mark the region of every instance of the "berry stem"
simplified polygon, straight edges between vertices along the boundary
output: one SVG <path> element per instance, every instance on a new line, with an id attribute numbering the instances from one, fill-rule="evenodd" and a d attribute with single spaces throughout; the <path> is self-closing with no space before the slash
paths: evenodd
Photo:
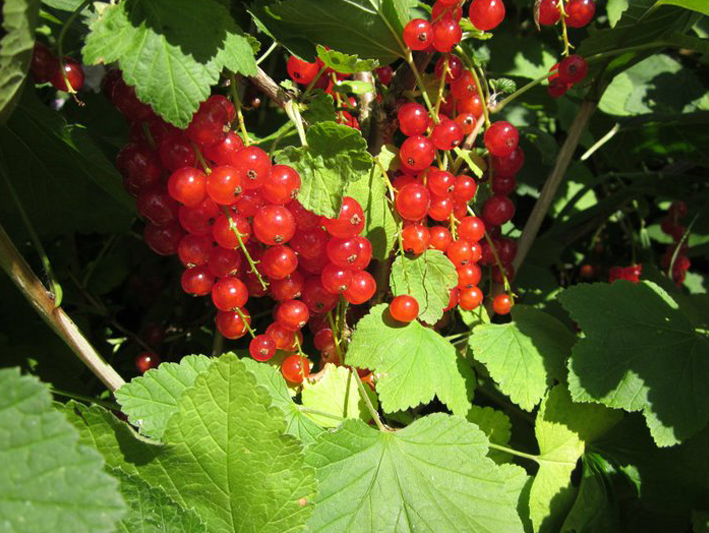
<path id="1" fill-rule="evenodd" d="M 360 395 L 379 430 L 385 432 L 390 430 L 384 426 L 378 412 L 377 412 L 372 403 L 364 387 L 364 385 L 359 376 L 358 372 L 354 369 L 350 369 L 351 374 L 353 375 L 357 383 Z"/>
<path id="2" fill-rule="evenodd" d="M 440 111 L 440 107 L 443 100 L 444 100 L 443 95 L 446 84 L 446 78 L 449 72 L 449 56 L 447 55 L 444 61 L 443 65 L 443 69 L 439 85 L 435 107 L 436 116 L 438 116 Z"/>
<path id="3" fill-rule="evenodd" d="M 564 8 L 564 0 L 560 0 L 558 4 L 561 16 L 562 30 L 562 36 L 564 44 L 564 50 L 562 54 L 564 56 L 568 56 L 570 51 L 571 46 L 568 37 L 568 30 L 566 20 L 567 15 Z"/>
<path id="4" fill-rule="evenodd" d="M 298 102 L 291 100 L 286 103 L 284 108 L 286 113 L 291 121 L 295 126 L 302 146 L 307 146 L 307 142 L 303 120 L 298 107 Z"/>
<path id="5" fill-rule="evenodd" d="M 253 339 L 256 336 L 254 331 L 251 327 L 249 321 L 247 321 L 246 317 L 241 309 L 241 308 L 236 307 L 236 311 L 239 315 L 244 323 L 245 326 L 247 330 Z M 297 337 L 296 335 L 296 342 L 298 342 Z M 299 345 L 298 343 L 298 346 L 300 349 Z"/>
<path id="6" fill-rule="evenodd" d="M 65 69 L 63 46 L 64 39 L 69 28 L 73 23 L 81 12 L 93 1 L 91 0 L 84 0 L 72 13 L 65 22 L 60 31 L 57 41 L 57 45 L 59 68 L 63 79 L 70 94 L 74 95 L 76 92 L 72 86 L 67 76 Z"/>
<path id="7" fill-rule="evenodd" d="M 247 260 L 251 268 L 251 270 L 256 276 L 264 290 L 268 288 L 268 284 L 264 280 L 256 267 L 256 263 L 253 259 L 245 246 L 240 233 L 234 224 L 233 219 L 227 206 L 221 206 L 224 213 L 229 219 L 232 230 L 237 238 L 239 245 Z"/>
<path id="8" fill-rule="evenodd" d="M 193 142 L 191 142 L 192 147 L 196 157 L 202 167 L 204 171 L 207 175 L 211 174 L 211 169 L 208 165 L 201 152 L 197 144 Z"/>
<path id="9" fill-rule="evenodd" d="M 667 272 L 668 277 L 672 280 L 672 274 L 674 265 L 678 256 L 680 252 L 681 246 L 687 239 L 690 233 L 693 226 L 699 217 L 699 213 L 697 213 L 692 220 L 683 234 L 680 240 L 676 244 Z"/>
<path id="10" fill-rule="evenodd" d="M 266 51 L 257 59 L 256 64 L 257 66 L 261 64 L 278 46 L 278 44 L 275 40 Z"/>
<path id="11" fill-rule="evenodd" d="M 61 307 L 56 307 L 54 299 L 34 273 L 14 245 L 2 226 L 0 224 L 0 268 L 5 271 L 35 310 L 47 324 L 70 348 L 81 360 L 105 385 L 112 393 L 126 383 L 112 366 L 105 362 L 101 356 L 91 345 L 85 337 Z"/>
<path id="12" fill-rule="evenodd" d="M 304 92 L 300 95 L 299 101 L 302 102 L 310 93 L 321 76 L 326 72 L 327 68 L 326 66 L 323 66 L 313 79 L 310 84 L 309 83 Z"/>
<path id="13" fill-rule="evenodd" d="M 237 120 L 242 134 L 245 146 L 250 146 L 251 142 L 244 121 L 242 110 L 242 105 L 239 97 L 235 74 L 231 72 L 229 74 L 229 85 L 233 103 L 235 107 Z"/>
<path id="14" fill-rule="evenodd" d="M 491 107 L 490 112 L 493 113 L 498 113 L 507 105 L 532 88 L 541 83 L 557 72 L 551 71 L 524 85 L 498 103 Z"/>
<path id="15" fill-rule="evenodd" d="M 55 395 L 92 404 L 98 405 L 110 410 L 120 411 L 120 406 L 116 403 L 103 400 L 80 394 L 59 389 L 50 386 L 50 392 Z"/>
<path id="16" fill-rule="evenodd" d="M 339 360 L 340 360 L 340 364 L 344 364 L 344 354 L 340 347 L 340 341 L 334 319 L 332 315 L 332 311 L 328 311 L 327 316 L 328 322 L 333 333 L 333 338 L 335 346 L 336 354 Z"/>

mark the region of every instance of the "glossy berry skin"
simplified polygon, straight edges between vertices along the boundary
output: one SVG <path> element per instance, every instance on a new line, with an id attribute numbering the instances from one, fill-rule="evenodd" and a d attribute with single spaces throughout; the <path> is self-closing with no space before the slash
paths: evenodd
<path id="1" fill-rule="evenodd" d="M 431 18 L 432 21 L 436 21 L 443 18 L 450 18 L 457 22 L 461 20 L 463 13 L 462 8 L 457 1 L 454 5 L 444 3 L 443 1 L 436 1 L 432 7 Z"/>
<path id="2" fill-rule="evenodd" d="M 248 290 L 242 281 L 235 277 L 226 277 L 217 281 L 214 285 L 211 292 L 212 300 L 216 308 L 222 311 L 233 311 L 243 307 L 246 303 L 248 299 Z"/>
<path id="3" fill-rule="evenodd" d="M 472 0 L 470 5 L 469 16 L 471 22 L 478 30 L 487 31 L 494 29 L 504 20 L 505 14 L 505 7 L 502 0 Z"/>
<path id="4" fill-rule="evenodd" d="M 449 18 L 445 18 L 433 24 L 432 29 L 433 33 L 432 44 L 435 50 L 444 53 L 448 52 L 461 41 L 462 35 L 462 31 L 459 23 Z"/>
<path id="5" fill-rule="evenodd" d="M 179 206 L 178 217 L 181 226 L 190 233 L 201 235 L 207 235 L 211 233 L 213 228 L 213 224 L 219 215 L 219 207 L 208 198 L 203 202 L 195 207 Z"/>
<path id="6" fill-rule="evenodd" d="M 257 189 L 262 185 L 271 170 L 272 166 L 270 158 L 266 152 L 255 146 L 248 146 L 230 155 L 228 164 L 235 168 L 240 176 L 243 189 Z"/>
<path id="7" fill-rule="evenodd" d="M 426 185 L 432 195 L 443 197 L 451 196 L 454 190 L 456 182 L 456 178 L 449 172 L 433 168 L 427 172 L 426 179 Z"/>
<path id="8" fill-rule="evenodd" d="M 197 296 L 203 296 L 210 293 L 214 284 L 214 279 L 206 266 L 200 266 L 186 269 L 181 276 L 181 286 L 184 292 Z"/>
<path id="9" fill-rule="evenodd" d="M 412 50 L 423 50 L 433 43 L 433 33 L 431 25 L 426 21 L 422 19 L 413 19 L 404 27 L 403 37 L 405 44 Z"/>
<path id="10" fill-rule="evenodd" d="M 309 360 L 299 355 L 295 354 L 285 358 L 281 365 L 281 372 L 284 377 L 289 383 L 298 384 L 302 383 L 304 378 L 310 375 Z"/>
<path id="11" fill-rule="evenodd" d="M 444 120 L 433 128 L 431 136 L 431 139 L 434 145 L 437 149 L 447 151 L 459 146 L 463 139 L 463 132 L 461 126 L 453 120 Z"/>
<path id="12" fill-rule="evenodd" d="M 297 171 L 291 167 L 286 165 L 274 165 L 262 185 L 260 190 L 261 194 L 266 201 L 272 204 L 284 205 L 287 204 L 296 198 L 300 190 L 301 184 L 301 179 Z"/>
<path id="13" fill-rule="evenodd" d="M 443 226 L 434 226 L 429 228 L 430 242 L 430 247 L 445 253 L 452 242 L 452 237 L 449 230 Z"/>
<path id="14" fill-rule="evenodd" d="M 581 81 L 588 75 L 588 65 L 585 59 L 578 55 L 573 54 L 563 59 L 560 63 L 558 68 L 559 80 L 564 83 L 572 85 Z"/>
<path id="15" fill-rule="evenodd" d="M 216 204 L 223 205 L 230 205 L 235 202 L 237 198 L 242 191 L 241 182 L 241 177 L 234 167 L 224 165 L 213 168 L 211 173 L 206 178 L 206 190 L 208 195 Z"/>
<path id="16" fill-rule="evenodd" d="M 321 217 L 305 209 L 297 200 L 294 200 L 286 205 L 287 207 L 292 214 L 295 220 L 296 226 L 299 231 L 307 230 L 316 228 L 320 226 Z"/>
<path id="17" fill-rule="evenodd" d="M 430 166 L 435 158 L 435 148 L 431 140 L 420 135 L 408 137 L 402 144 L 399 153 L 402 166 L 407 169 L 415 172 L 423 170 Z"/>
<path id="18" fill-rule="evenodd" d="M 290 211 L 285 206 L 270 205 L 266 205 L 257 212 L 253 219 L 253 230 L 256 237 L 260 242 L 269 245 L 283 244 L 289 241 L 293 236 L 295 232 L 295 221 Z"/>
<path id="19" fill-rule="evenodd" d="M 509 313 L 512 307 L 512 301 L 509 295 L 505 293 L 503 293 L 496 296 L 493 300 L 493 309 L 496 314 L 505 315 Z"/>
<path id="20" fill-rule="evenodd" d="M 287 66 L 287 70 L 290 77 L 296 82 L 303 85 L 308 85 L 313 82 L 320 69 L 317 63 L 312 63 L 301 60 L 294 56 L 292 56 L 288 59 Z"/>
<path id="21" fill-rule="evenodd" d="M 250 189 L 248 190 L 244 190 L 238 197 L 233 205 L 235 206 L 238 213 L 245 217 L 250 218 L 255 216 L 256 214 L 266 203 L 261 194 L 260 189 Z"/>
<path id="22" fill-rule="evenodd" d="M 47 46 L 37 41 L 34 46 L 33 54 L 30 67 L 30 71 L 36 83 L 45 83 L 50 81 L 59 67 L 58 61 L 56 57 Z"/>
<path id="23" fill-rule="evenodd" d="M 478 95 L 478 89 L 474 78 L 471 72 L 465 69 L 460 76 L 451 83 L 451 92 L 456 100 L 463 101 L 470 99 L 477 95 Z"/>
<path id="24" fill-rule="evenodd" d="M 182 265 L 189 268 L 206 265 L 214 247 L 211 240 L 204 236 L 190 234 L 186 234 L 180 241 L 177 252 Z"/>
<path id="25" fill-rule="evenodd" d="M 473 247 L 474 244 L 464 239 L 459 239 L 451 243 L 446 250 L 446 254 L 450 261 L 458 268 L 464 266 L 473 262 L 479 258 L 478 252 Z"/>
<path id="26" fill-rule="evenodd" d="M 477 121 L 475 117 L 472 113 L 460 113 L 455 117 L 455 122 L 460 126 L 462 130 L 464 135 L 468 135 L 474 131 Z"/>
<path id="27" fill-rule="evenodd" d="M 483 209 L 483 219 L 486 223 L 495 226 L 501 225 L 512 219 L 515 213 L 515 207 L 511 200 L 505 196 L 494 195 L 485 202 Z"/>
<path id="28" fill-rule="evenodd" d="M 277 348 L 274 340 L 266 334 L 256 335 L 250 342 L 249 347 L 249 352 L 252 358 L 258 361 L 266 361 L 270 359 L 275 355 Z"/>
<path id="29" fill-rule="evenodd" d="M 168 224 L 159 226 L 151 223 L 146 224 L 143 235 L 146 243 L 156 254 L 165 256 L 174 255 L 178 249 L 179 243 L 185 234 L 179 224 L 174 221 Z"/>
<path id="30" fill-rule="evenodd" d="M 167 224 L 177 219 L 177 215 L 179 206 L 175 200 L 170 197 L 163 187 L 156 186 L 142 191 L 138 194 L 136 201 L 136 206 L 139 214 L 154 224 L 162 225 Z"/>
<path id="31" fill-rule="evenodd" d="M 326 231 L 334 237 L 346 238 L 358 235 L 363 231 L 365 223 L 365 218 L 363 210 L 360 204 L 353 198 L 344 196 L 339 215 L 336 219 L 325 219 L 324 224 Z"/>
<path id="32" fill-rule="evenodd" d="M 202 150 L 203 155 L 210 161 L 211 161 L 217 165 L 226 165 L 230 157 L 244 146 L 240 137 L 235 132 L 228 132 L 225 138 L 220 142 L 214 145 L 204 147 Z"/>
<path id="33" fill-rule="evenodd" d="M 251 228 L 247 219 L 237 214 L 231 214 L 228 216 L 221 214 L 216 219 L 212 227 L 212 236 L 219 246 L 229 249 L 235 249 L 240 246 L 239 239 L 236 234 L 238 231 L 242 243 L 246 243 L 250 238 Z"/>
<path id="34" fill-rule="evenodd" d="M 251 318 L 247 310 L 244 309 L 239 311 L 218 311 L 215 320 L 218 331 L 226 338 L 233 340 L 241 338 L 248 333 L 247 323 L 250 326 Z M 244 318 L 241 317 L 243 313 Z"/>
<path id="35" fill-rule="evenodd" d="M 399 190 L 395 200 L 395 205 L 397 213 L 405 220 L 416 221 L 423 219 L 426 215 L 430 206 L 431 200 L 428 190 L 423 185 L 416 183 L 411 183 L 404 186 Z"/>
<path id="36" fill-rule="evenodd" d="M 136 357 L 135 362 L 136 367 L 141 374 L 143 374 L 149 370 L 155 368 L 157 368 L 161 361 L 159 357 L 153 352 L 146 351 L 142 352 Z"/>
<path id="37" fill-rule="evenodd" d="M 207 197 L 207 192 L 206 188 L 207 176 L 201 171 L 192 167 L 184 167 L 173 172 L 168 181 L 168 191 L 171 197 L 177 201 L 189 207 L 195 207 L 204 201 Z"/>
<path id="38" fill-rule="evenodd" d="M 459 78 L 463 72 L 463 63 L 461 59 L 454 55 L 450 54 L 445 56 L 441 56 L 436 63 L 434 71 L 435 75 L 439 80 L 443 75 L 446 60 L 448 71 L 446 77 L 446 83 L 450 83 Z"/>
<path id="39" fill-rule="evenodd" d="M 513 153 L 517 147 L 519 142 L 519 132 L 513 125 L 505 121 L 499 121 L 491 124 L 486 131 L 484 137 L 484 143 L 489 152 L 494 156 L 501 157 L 506 157 Z"/>
<path id="40" fill-rule="evenodd" d="M 570 0 L 565 7 L 566 15 L 567 13 L 566 24 L 572 28 L 580 28 L 586 26 L 592 19 L 595 13 L 596 7 L 594 0 Z"/>
<path id="41" fill-rule="evenodd" d="M 460 237 L 467 240 L 472 243 L 481 241 L 484 237 L 485 233 L 485 225 L 482 219 L 474 216 L 467 216 L 461 220 L 458 226 L 457 230 Z"/>
<path id="42" fill-rule="evenodd" d="M 269 289 L 269 295 L 275 300 L 279 302 L 299 298 L 301 295 L 305 280 L 303 275 L 299 271 L 295 271 L 285 278 L 281 280 L 270 280 Z"/>
<path id="43" fill-rule="evenodd" d="M 466 203 L 472 200 L 475 196 L 477 189 L 477 182 L 471 177 L 464 175 L 460 175 L 456 177 L 456 181 L 452 195 L 453 199 L 457 202 L 461 202 Z"/>
<path id="44" fill-rule="evenodd" d="M 471 263 L 458 268 L 457 267 L 458 283 L 458 289 L 469 289 L 478 284 L 482 276 L 481 268 L 476 263 Z"/>
<path id="45" fill-rule="evenodd" d="M 397 112 L 399 127 L 403 134 L 407 136 L 421 135 L 425 133 L 429 126 L 430 122 L 430 117 L 424 106 L 412 102 L 401 105 Z"/>
<path id="46" fill-rule="evenodd" d="M 299 255 L 299 257 L 311 260 L 314 260 L 322 256 L 326 253 L 326 247 L 328 243 L 329 235 L 320 228 L 315 228 L 306 230 L 297 230 L 289 244 Z"/>
<path id="47" fill-rule="evenodd" d="M 524 164 L 524 151 L 518 146 L 510 155 L 503 157 L 493 156 L 493 163 L 494 175 L 498 176 L 514 176 L 520 171 Z"/>
<path id="48" fill-rule="evenodd" d="M 323 286 L 319 276 L 312 276 L 306 280 L 302 292 L 301 299 L 308 307 L 312 314 L 320 314 L 325 313 L 333 309 L 339 300 L 339 295 L 327 291 Z"/>
<path id="49" fill-rule="evenodd" d="M 382 85 L 387 86 L 392 82 L 394 72 L 392 67 L 388 65 L 384 66 L 376 69 L 377 78 Z"/>
<path id="50" fill-rule="evenodd" d="M 513 192 L 516 187 L 516 180 L 514 176 L 501 176 L 495 175 L 492 180 L 491 185 L 492 192 L 497 195 L 507 196 Z"/>
<path id="51" fill-rule="evenodd" d="M 432 197 L 428 212 L 428 216 L 432 219 L 440 222 L 448 220 L 453 212 L 454 204 L 453 200 L 449 197 L 437 197 Z"/>
<path id="52" fill-rule="evenodd" d="M 342 294 L 345 299 L 350 303 L 356 305 L 364 303 L 372 298 L 376 291 L 376 282 L 374 278 L 369 272 L 362 270 L 353 273 L 352 279 L 347 289 Z"/>
<path id="53" fill-rule="evenodd" d="M 277 245 L 269 248 L 265 251 L 261 260 L 260 267 L 265 275 L 274 280 L 281 280 L 294 273 L 298 265 L 298 259 L 295 253 L 289 246 L 283 245 Z"/>
<path id="54" fill-rule="evenodd" d="M 183 167 L 195 166 L 196 160 L 196 156 L 188 138 L 183 133 L 177 133 L 167 137 L 160 143 L 159 148 L 160 161 L 168 170 L 173 171 Z"/>
<path id="55" fill-rule="evenodd" d="M 276 345 L 277 349 L 289 352 L 294 352 L 297 350 L 296 337 L 302 342 L 302 333 L 298 331 L 289 330 L 283 327 L 283 325 L 278 322 L 272 322 L 266 329 L 264 333 L 273 339 Z"/>
<path id="56" fill-rule="evenodd" d="M 70 87 L 67 85 L 59 65 L 57 67 L 54 71 L 50 80 L 53 86 L 58 90 L 63 91 L 76 92 L 82 89 L 85 79 L 85 75 L 79 63 L 65 56 L 64 61 L 64 72 L 69 83 Z"/>
<path id="57" fill-rule="evenodd" d="M 458 297 L 458 304 L 461 309 L 470 311 L 478 307 L 483 302 L 483 292 L 476 286 L 469 288 L 460 290 Z"/>
<path id="58" fill-rule="evenodd" d="M 149 119 L 154 116 L 152 109 L 146 104 L 140 101 L 137 96 L 133 87 L 127 85 L 120 77 L 115 83 L 111 92 L 111 100 L 116 108 L 131 122 L 144 121 Z"/>
<path id="59" fill-rule="evenodd" d="M 276 320 L 285 328 L 294 331 L 300 329 L 306 325 L 310 317 L 310 314 L 306 304 L 298 300 L 288 300 L 279 305 L 276 315 Z"/>
<path id="60" fill-rule="evenodd" d="M 326 291 L 335 294 L 341 293 L 347 289 L 352 280 L 353 275 L 352 270 L 346 267 L 341 267 L 331 263 L 328 263 L 323 269 L 320 277 L 322 285 Z"/>
<path id="61" fill-rule="evenodd" d="M 222 105 L 219 97 L 210 97 L 200 105 L 198 110 L 193 116 L 192 120 L 185 132 L 190 140 L 201 146 L 212 146 L 217 144 L 224 140 L 227 134 L 225 127 L 229 121 L 228 109 Z"/>
<path id="62" fill-rule="evenodd" d="M 338 266 L 355 270 L 359 270 L 366 267 L 371 259 L 372 253 L 372 246 L 368 239 L 360 236 L 356 236 L 351 238 L 345 239 L 336 237 L 329 239 L 326 245 L 326 253 L 330 262 Z"/>
<path id="63" fill-rule="evenodd" d="M 560 19 L 561 15 L 559 7 L 559 0 L 541 0 L 539 7 L 538 20 L 540 25 L 549 26 L 556 24 Z"/>
<path id="64" fill-rule="evenodd" d="M 316 349 L 320 351 L 334 345 L 334 336 L 332 330 L 328 327 L 324 327 L 316 332 L 313 339 L 313 343 Z"/>
<path id="65" fill-rule="evenodd" d="M 430 239 L 429 229 L 425 226 L 420 224 L 410 224 L 402 229 L 402 239 L 404 251 L 416 255 L 422 254 L 429 247 Z"/>
<path id="66" fill-rule="evenodd" d="M 388 309 L 391 316 L 394 320 L 405 323 L 410 323 L 417 318 L 419 311 L 419 305 L 417 301 L 413 296 L 407 295 L 398 295 L 391 302 Z"/>
<path id="67" fill-rule="evenodd" d="M 219 278 L 236 275 L 241 265 L 241 257 L 237 251 L 232 249 L 227 249 L 219 246 L 215 246 L 210 253 L 207 264 L 211 274 Z"/>

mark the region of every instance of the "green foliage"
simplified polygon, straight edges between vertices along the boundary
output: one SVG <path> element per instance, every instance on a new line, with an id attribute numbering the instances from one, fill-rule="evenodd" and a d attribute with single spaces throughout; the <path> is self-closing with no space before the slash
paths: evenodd
<path id="1" fill-rule="evenodd" d="M 691 10 L 696 11 L 705 15 L 709 16 L 709 7 L 706 3 L 701 0 L 659 0 L 657 3 L 658 6 L 665 5 L 670 5 L 682 7 Z"/>
<path id="2" fill-rule="evenodd" d="M 490 407 L 483 407 L 472 405 L 466 417 L 468 421 L 477 425 L 479 429 L 485 433 L 490 443 L 504 446 L 508 445 L 511 435 L 511 423 L 509 418 L 504 412 L 496 410 Z M 491 448 L 488 452 L 488 456 L 499 464 L 511 461 L 511 456 L 509 453 Z"/>
<path id="3" fill-rule="evenodd" d="M 457 276 L 455 267 L 445 254 L 437 250 L 429 250 L 418 256 L 399 255 L 393 263 L 390 280 L 390 285 L 394 296 L 405 294 L 413 296 L 419 304 L 419 319 L 428 324 L 435 324 L 443 315 L 443 310 L 448 306 L 450 290 L 457 285 Z"/>
<path id="4" fill-rule="evenodd" d="M 3 33 L 0 42 L 0 124 L 5 122 L 11 113 L 20 95 L 30 64 L 34 42 L 34 33 L 38 20 L 40 0 L 9 0 L 2 3 L 2 27 Z"/>
<path id="5" fill-rule="evenodd" d="M 302 113 L 303 119 L 311 124 L 318 122 L 323 122 L 330 121 L 334 122 L 336 118 L 336 114 L 333 96 L 325 93 L 319 90 L 316 90 L 312 98 L 310 98 L 307 104 L 307 108 Z"/>
<path id="6" fill-rule="evenodd" d="M 323 434 L 315 445 L 307 450 L 307 462 L 316 469 L 320 489 L 314 512 L 308 523 L 310 531 L 347 533 L 356 531 L 401 532 L 428 531 L 465 532 L 523 532 L 522 525 L 516 511 L 518 492 L 512 480 L 521 473 L 519 468 L 509 466 L 499 467 L 486 457 L 488 444 L 484 434 L 462 418 L 436 414 L 422 418 L 398 432 L 380 432 L 359 421 L 347 420 L 336 432 Z"/>
<path id="7" fill-rule="evenodd" d="M 569 364 L 569 388 L 575 401 L 596 402 L 630 411 L 642 411 L 658 446 L 669 446 L 681 442 L 706 426 L 709 421 L 709 400 L 698 385 L 709 378 L 709 340 L 696 330 L 676 302 L 664 290 L 650 282 L 634 283 L 619 281 L 609 284 L 578 285 L 560 293 L 561 302 L 586 335 L 576 343 Z"/>
<path id="8" fill-rule="evenodd" d="M 500 386 L 501 390 L 523 409 L 530 411 L 541 401 L 548 386 L 554 379 L 562 380 L 564 375 L 563 364 L 564 360 L 570 353 L 575 338 L 563 324 L 553 317 L 543 312 L 527 306 L 517 305 L 512 310 L 512 322 L 505 324 L 482 324 L 475 327 L 469 341 L 469 345 L 476 360 L 484 364 L 492 377 Z"/>
<path id="9" fill-rule="evenodd" d="M 306 133 L 307 146 L 299 147 L 288 147 L 276 155 L 276 161 L 280 164 L 290 165 L 300 173 L 302 181 L 302 187 L 298 198 L 304 207 L 320 215 L 332 218 L 338 216 L 348 183 L 365 178 L 371 170 L 373 164 L 371 155 L 366 151 L 366 142 L 358 131 L 347 126 L 329 122 L 320 122 L 310 127 Z"/>
<path id="10" fill-rule="evenodd" d="M 169 0 L 154 0 L 148 5 L 136 0 L 129 0 L 116 5 L 106 5 L 100 15 L 92 24 L 83 49 L 84 60 L 90 64 L 118 62 L 126 82 L 135 87 L 138 98 L 152 106 L 154 110 L 166 120 L 180 127 L 186 127 L 200 103 L 209 96 L 211 87 L 216 84 L 223 69 L 246 75 L 254 75 L 256 71 L 252 38 L 247 38 L 235 23 L 225 7 L 215 0 L 199 0 L 175 3 Z"/>
<path id="11" fill-rule="evenodd" d="M 368 368 L 378 375 L 377 389 L 382 407 L 387 412 L 393 412 L 428 403 L 436 396 L 456 414 L 465 415 L 470 406 L 468 391 L 471 371 L 464 360 L 457 355 L 453 346 L 434 331 L 423 326 L 417 321 L 407 324 L 398 323 L 389 316 L 387 305 L 379 305 L 372 308 L 369 314 L 359 321 L 347 353 L 347 363 L 362 368 Z"/>
<path id="12" fill-rule="evenodd" d="M 323 62 L 325 66 L 330 68 L 337 72 L 344 74 L 353 74 L 359 72 L 371 71 L 378 66 L 377 60 L 361 60 L 355 55 L 344 54 L 335 50 L 329 50 L 319 44 L 316 48 L 318 57 Z"/>
<path id="13" fill-rule="evenodd" d="M 63 416 L 52 408 L 50 392 L 33 376 L 21 376 L 18 368 L 0 369 L 0 460 L 3 466 L 0 470 L 0 515 L 2 519 L 2 532 L 17 533 L 50 529 L 58 533 L 82 531 L 88 533 L 111 533 L 126 509 L 118 490 L 118 483 L 103 471 L 103 460 L 97 452 L 79 443 L 79 435 Z"/>

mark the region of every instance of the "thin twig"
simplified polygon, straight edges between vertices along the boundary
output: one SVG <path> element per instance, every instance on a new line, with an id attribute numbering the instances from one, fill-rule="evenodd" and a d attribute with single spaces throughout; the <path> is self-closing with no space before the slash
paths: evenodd
<path id="1" fill-rule="evenodd" d="M 291 100 L 292 96 L 286 93 L 284 89 L 277 84 L 264 70 L 257 66 L 257 74 L 248 78 L 251 81 L 270 99 L 280 107 L 285 108 L 287 102 Z"/>

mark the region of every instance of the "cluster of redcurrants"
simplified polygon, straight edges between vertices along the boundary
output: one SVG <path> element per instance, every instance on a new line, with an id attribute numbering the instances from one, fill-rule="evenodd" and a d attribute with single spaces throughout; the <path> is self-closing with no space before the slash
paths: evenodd
<path id="1" fill-rule="evenodd" d="M 372 244 L 361 235 L 365 222 L 364 210 L 356 200 L 346 196 L 338 218 L 327 219 L 308 211 L 296 200 L 301 184 L 300 175 L 288 165 L 273 165 L 267 153 L 255 146 L 244 146 L 242 139 L 229 129 L 236 116 L 232 102 L 217 94 L 203 102 L 185 131 L 169 126 L 137 99 L 132 88 L 126 85 L 117 73 L 108 74 L 105 89 L 110 92 L 114 104 L 132 123 L 132 142 L 122 149 L 117 159 L 117 167 L 124 177 L 125 188 L 136 197 L 138 211 L 147 221 L 144 233 L 145 242 L 159 255 L 177 254 L 185 268 L 180 282 L 185 293 L 197 296 L 210 295 L 217 310 L 216 327 L 225 338 L 238 339 L 251 332 L 253 336 L 249 350 L 254 359 L 262 361 L 272 358 L 277 350 L 300 353 L 301 329 L 310 320 L 322 327 L 322 315 L 335 307 L 341 295 L 351 304 L 363 304 L 376 292 L 375 279 L 365 270 L 372 257 Z M 248 298 L 268 295 L 279 303 L 274 313 L 275 322 L 269 325 L 264 334 L 254 335 L 250 326 L 250 315 L 244 307 Z M 300 382 L 309 371 L 309 365 L 297 355 L 285 359 L 281 369 L 290 382 Z M 336 350 L 329 329 L 330 342 L 325 342 L 321 332 L 317 346 L 331 359 Z"/>
<path id="2" fill-rule="evenodd" d="M 36 83 L 50 83 L 58 90 L 63 91 L 74 92 L 78 91 L 83 87 L 85 79 L 84 73 L 80 64 L 69 57 L 64 57 L 62 62 L 64 72 L 62 75 L 62 69 L 58 58 L 47 46 L 37 41 L 34 46 L 32 59 L 30 66 L 30 71 Z"/>
<path id="3" fill-rule="evenodd" d="M 642 265 L 631 265 L 627 267 L 614 266 L 609 270 L 609 282 L 611 283 L 617 280 L 623 280 L 635 283 L 639 282 L 642 271 Z"/>
<path id="4" fill-rule="evenodd" d="M 569 55 L 550 69 L 550 72 L 555 72 L 548 79 L 547 93 L 553 98 L 558 98 L 566 94 L 567 91 L 586 77 L 588 73 L 588 65 L 585 59 L 578 55 Z"/>
<path id="5" fill-rule="evenodd" d="M 681 224 L 681 219 L 687 216 L 688 210 L 686 203 L 682 201 L 676 201 L 671 204 L 666 217 L 661 223 L 661 228 L 664 233 L 672 237 L 674 243 L 669 245 L 661 258 L 661 266 L 666 269 L 672 265 L 672 279 L 678 286 L 683 284 L 688 270 L 692 264 L 686 254 L 688 246 L 685 236 L 687 232 L 687 228 Z"/>
<path id="6" fill-rule="evenodd" d="M 589 24 L 595 14 L 596 6 L 594 0 L 566 0 L 565 5 L 563 0 L 537 0 L 535 7 L 538 11 L 538 21 L 540 25 L 547 26 L 551 26 L 557 24 L 561 19 L 563 10 L 565 24 L 569 27 L 574 28 L 581 28 Z"/>

